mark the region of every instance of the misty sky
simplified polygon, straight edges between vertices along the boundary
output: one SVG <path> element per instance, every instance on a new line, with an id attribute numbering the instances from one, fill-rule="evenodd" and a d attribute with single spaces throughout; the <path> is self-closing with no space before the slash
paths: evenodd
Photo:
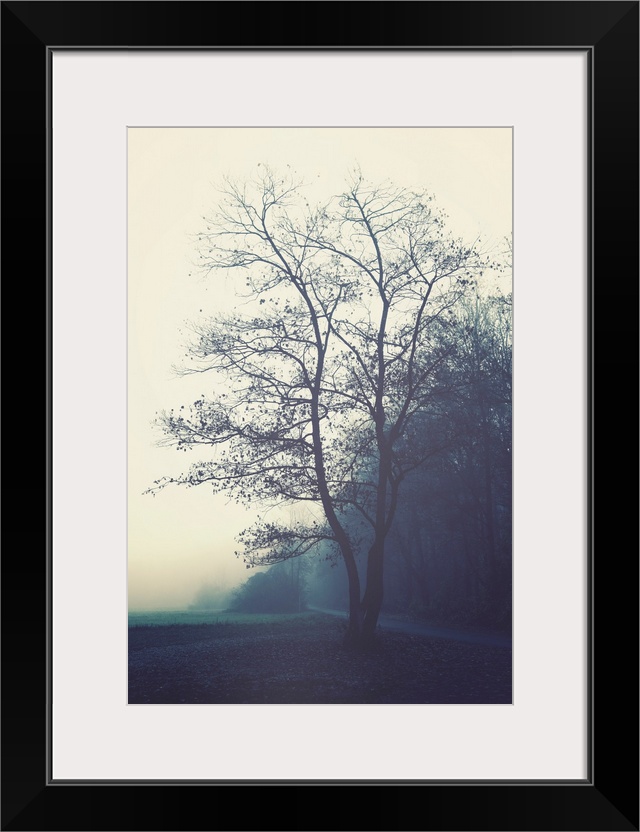
<path id="1" fill-rule="evenodd" d="M 206 489 L 169 487 L 153 496 L 142 494 L 159 477 L 178 473 L 197 460 L 198 450 L 186 454 L 156 446 L 161 434 L 151 427 L 156 411 L 189 404 L 212 389 L 208 375 L 178 377 L 171 369 L 185 358 L 188 322 L 234 304 L 234 298 L 225 293 L 224 282 L 201 278 L 195 267 L 195 236 L 217 203 L 216 188 L 225 174 L 241 180 L 255 174 L 258 164 L 268 164 L 276 171 L 294 170 L 309 184 L 308 197 L 311 203 L 341 192 L 349 171 L 359 164 L 365 178 L 378 182 L 389 179 L 398 185 L 429 189 L 450 216 L 450 230 L 473 241 L 479 235 L 496 244 L 511 233 L 512 203 L 512 131 L 508 128 L 358 128 L 128 128 L 128 405 L 129 409 L 128 560 L 129 609 L 172 608 L 188 606 L 203 582 L 229 588 L 247 576 L 242 561 L 234 556 L 236 534 L 252 522 L 252 514 Z"/>

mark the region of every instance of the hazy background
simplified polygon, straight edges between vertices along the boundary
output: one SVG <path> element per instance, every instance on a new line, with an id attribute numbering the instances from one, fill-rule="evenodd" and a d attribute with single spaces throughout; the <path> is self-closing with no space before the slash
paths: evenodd
<path id="1" fill-rule="evenodd" d="M 185 608 L 205 583 L 227 590 L 246 578 L 245 566 L 234 555 L 236 534 L 253 521 L 252 514 L 206 489 L 169 487 L 153 496 L 142 494 L 157 478 L 182 471 L 199 457 L 156 446 L 161 434 L 151 426 L 156 411 L 187 404 L 211 390 L 208 375 L 178 377 L 171 369 L 184 358 L 188 322 L 233 304 L 235 298 L 225 295 L 223 282 L 203 278 L 197 273 L 194 238 L 217 202 L 216 188 L 225 174 L 241 180 L 254 174 L 258 164 L 268 164 L 277 171 L 295 170 L 309 185 L 309 201 L 322 200 L 342 191 L 347 173 L 357 164 L 366 178 L 379 182 L 388 179 L 401 186 L 429 189 L 449 215 L 449 228 L 456 234 L 497 244 L 511 232 L 512 134 L 511 128 L 128 128 L 128 449 L 129 471 L 128 496 L 128 592 L 130 610 Z"/>

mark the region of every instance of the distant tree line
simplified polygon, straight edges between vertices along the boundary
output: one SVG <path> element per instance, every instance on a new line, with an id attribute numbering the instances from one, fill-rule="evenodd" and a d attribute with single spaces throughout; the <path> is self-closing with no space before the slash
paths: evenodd
<path id="1" fill-rule="evenodd" d="M 308 561 L 302 557 L 274 565 L 264 571 L 256 572 L 233 593 L 229 606 L 231 611 L 251 613 L 291 613 L 303 611 L 306 607 L 307 595 L 306 576 L 308 572 Z"/>
<path id="2" fill-rule="evenodd" d="M 394 521 L 388 536 L 383 612 L 399 612 L 451 624 L 483 625 L 509 628 L 511 620 L 512 441 L 511 408 L 512 357 L 511 342 L 511 297 L 498 294 L 487 298 L 477 297 L 466 301 L 438 336 L 449 344 L 447 359 L 439 368 L 438 395 L 420 417 L 424 429 L 413 434 L 417 456 L 428 458 L 405 478 Z M 333 552 L 325 547 L 325 558 L 317 564 L 310 587 L 310 599 L 318 605 L 344 608 L 347 602 L 343 576 Z M 344 521 L 354 538 L 366 531 L 354 512 Z"/>
<path id="3" fill-rule="evenodd" d="M 220 587 L 210 583 L 205 583 L 198 591 L 193 602 L 189 607 L 190 610 L 219 610 L 223 609 L 227 606 L 229 598 L 229 590 Z"/>

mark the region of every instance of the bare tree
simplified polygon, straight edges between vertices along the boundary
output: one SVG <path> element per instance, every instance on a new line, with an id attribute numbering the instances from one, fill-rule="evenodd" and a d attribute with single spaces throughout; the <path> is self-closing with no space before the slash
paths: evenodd
<path id="1" fill-rule="evenodd" d="M 199 445 L 215 448 L 212 458 L 192 465 L 182 476 L 163 478 L 154 484 L 152 491 L 173 483 L 191 486 L 207 484 L 251 506 L 304 505 L 321 507 L 308 522 L 260 522 L 240 535 L 247 565 L 274 563 L 301 555 L 330 540 L 339 550 L 346 568 L 350 601 L 348 639 L 367 644 L 373 636 L 382 602 L 385 543 L 392 523 L 402 480 L 425 460 L 425 442 L 412 442 L 412 432 L 425 429 L 425 411 L 434 419 L 447 420 L 435 392 L 446 380 L 445 368 L 455 344 L 445 335 L 453 308 L 489 264 L 476 247 L 450 237 L 432 196 L 387 184 L 373 187 L 356 171 L 343 193 L 318 208 L 306 203 L 303 184 L 263 168 L 259 178 L 241 185 L 227 180 L 219 209 L 207 219 L 199 240 L 199 264 L 208 277 L 226 273 L 236 284 L 239 303 L 231 314 L 217 315 L 194 325 L 188 372 L 216 373 L 227 382 L 223 392 L 196 401 L 191 407 L 159 414 L 165 444 L 185 450 Z M 358 540 L 343 521 L 345 512 L 358 513 L 367 532 Z M 363 545 L 367 548 L 364 593 L 358 571 L 357 557 Z"/>

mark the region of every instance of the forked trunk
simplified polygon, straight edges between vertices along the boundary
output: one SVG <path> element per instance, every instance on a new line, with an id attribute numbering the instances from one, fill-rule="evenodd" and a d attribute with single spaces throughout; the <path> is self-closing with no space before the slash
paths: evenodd
<path id="1" fill-rule="evenodd" d="M 349 618 L 347 630 L 345 637 L 345 644 L 352 646 L 358 646 L 360 642 L 362 629 L 362 613 L 360 601 L 360 582 L 355 559 L 350 549 L 346 554 L 343 550 L 343 556 L 348 575 L 349 597 Z"/>
<path id="2" fill-rule="evenodd" d="M 361 640 L 363 647 L 368 647 L 373 644 L 377 625 L 383 599 L 383 568 L 384 546 L 383 541 L 375 541 L 370 550 L 368 561 L 366 591 L 362 602 L 363 618 Z"/>
<path id="3" fill-rule="evenodd" d="M 387 485 L 390 478 L 391 466 L 391 443 L 384 439 L 382 427 L 380 425 L 378 438 L 380 453 L 376 501 L 375 536 L 368 555 L 365 593 L 362 601 L 363 621 L 361 641 L 365 649 L 372 646 L 383 599 L 383 565 L 386 534 L 393 514 L 394 508 L 387 510 Z M 392 498 L 392 505 L 396 502 Z"/>

